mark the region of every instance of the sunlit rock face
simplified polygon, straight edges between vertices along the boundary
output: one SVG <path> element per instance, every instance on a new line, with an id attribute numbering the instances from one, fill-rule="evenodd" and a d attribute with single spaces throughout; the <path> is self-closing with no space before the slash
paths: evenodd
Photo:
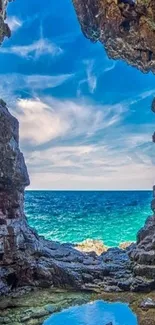
<path id="1" fill-rule="evenodd" d="M 0 44 L 2 43 L 5 37 L 10 37 L 11 33 L 9 28 L 7 24 L 5 23 L 6 13 L 6 8 L 8 4 L 9 1 L 11 1 L 11 0 L 8 1 L 8 0 L 0 0 Z"/>
<path id="2" fill-rule="evenodd" d="M 138 68 L 144 72 L 155 71 L 155 1 L 153 0 L 148 1 L 140 0 L 93 0 L 95 1 L 87 0 L 72 0 L 83 32 L 87 38 L 94 42 L 99 41 L 103 44 L 109 57 L 115 59 L 123 59 L 129 64 Z"/>

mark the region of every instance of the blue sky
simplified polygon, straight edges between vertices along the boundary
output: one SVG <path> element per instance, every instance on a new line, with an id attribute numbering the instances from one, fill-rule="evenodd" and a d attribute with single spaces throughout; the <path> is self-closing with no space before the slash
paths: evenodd
<path id="1" fill-rule="evenodd" d="M 0 95 L 7 103 L 11 111 L 20 121 L 21 148 L 24 153 L 30 176 L 32 189 L 136 189 L 151 188 L 154 182 L 154 165 L 155 157 L 151 137 L 154 131 L 155 117 L 150 109 L 152 99 L 155 94 L 155 76 L 151 74 L 146 75 L 122 62 L 109 60 L 102 45 L 98 43 L 94 44 L 83 36 L 70 0 L 48 0 L 47 4 L 39 0 L 31 0 L 23 1 L 17 0 L 10 4 L 8 10 L 8 22 L 12 30 L 12 37 L 4 42 L 0 50 L 0 70 L 1 76 Z"/>

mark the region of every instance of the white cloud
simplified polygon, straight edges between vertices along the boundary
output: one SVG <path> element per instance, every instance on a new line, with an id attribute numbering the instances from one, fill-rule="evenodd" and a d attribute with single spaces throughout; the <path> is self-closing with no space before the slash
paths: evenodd
<path id="1" fill-rule="evenodd" d="M 79 136 L 83 136 L 89 138 L 102 129 L 105 130 L 113 125 L 116 125 L 120 120 L 125 109 L 125 108 L 120 105 L 101 107 L 103 106 L 94 107 L 94 106 L 84 102 L 77 102 L 69 100 L 60 101 L 60 100 L 50 97 L 43 100 L 37 99 L 22 99 L 17 102 L 18 109 L 16 115 L 20 122 L 21 126 L 21 138 L 28 141 L 33 145 L 37 145 L 42 144 L 54 139 L 63 137 L 63 139 L 72 139 Z"/>
<path id="2" fill-rule="evenodd" d="M 11 74 L 7 74 L 1 75 L 0 92 L 0 97 L 4 99 L 5 100 L 12 111 L 13 113 L 16 108 L 16 104 L 17 98 L 21 95 L 18 95 L 21 91 L 27 95 L 32 96 L 36 96 L 39 90 L 39 92 L 43 92 L 47 89 L 52 88 L 50 89 L 57 87 L 61 85 L 68 80 L 74 77 L 74 75 L 70 74 L 54 75 L 56 76 L 48 75 L 26 75 L 15 73 Z"/>
<path id="3" fill-rule="evenodd" d="M 25 82 L 25 84 L 26 86 L 37 90 L 38 89 L 43 89 L 52 88 L 56 87 L 60 85 L 72 77 L 74 76 L 71 74 L 63 74 L 61 75 L 52 76 L 48 75 L 36 75 L 22 76 Z"/>
<path id="4" fill-rule="evenodd" d="M 119 155 L 119 152 L 112 152 L 110 158 L 108 151 L 105 147 L 82 146 L 80 147 L 61 147 L 53 148 L 44 151 L 44 154 L 40 151 L 32 153 L 27 160 L 31 177 L 32 188 L 54 189 L 123 189 L 133 189 L 151 188 L 153 184 L 154 180 L 152 173 L 152 166 L 144 164 L 140 162 L 131 161 L 124 156 L 126 155 Z M 100 156 L 102 151 L 102 157 Z"/>
<path id="5" fill-rule="evenodd" d="M 77 102 L 69 100 L 61 101 L 50 96 L 49 98 L 39 99 L 19 100 L 18 105 L 17 116 L 20 122 L 20 128 L 22 147 L 26 146 L 26 159 L 30 173 L 31 178 L 32 188 L 73 188 L 78 189 L 83 188 L 106 189 L 150 188 L 153 184 L 153 177 L 152 168 L 155 158 L 151 140 L 151 133 L 153 129 L 153 125 L 139 125 L 139 129 L 135 126 L 124 125 L 123 121 L 128 113 L 127 107 L 122 106 L 121 104 L 112 106 L 95 106 L 85 101 L 81 102 Z M 28 146 L 29 142 L 34 148 Z"/>
<path id="6" fill-rule="evenodd" d="M 20 28 L 21 26 L 22 28 L 23 23 L 18 17 L 14 16 L 9 16 L 11 17 L 7 17 L 6 22 L 9 26 L 12 32 L 13 32 Z"/>
<path id="7" fill-rule="evenodd" d="M 27 45 L 19 45 L 7 47 L 4 47 L 0 48 L 0 53 L 12 54 L 16 54 L 15 55 L 27 58 L 27 59 L 32 58 L 38 59 L 40 57 L 48 54 L 52 56 L 57 56 L 61 54 L 63 52 L 62 49 L 55 44 L 51 43 L 48 39 L 40 38 L 39 40 L 34 42 L 34 43 Z"/>
<path id="8" fill-rule="evenodd" d="M 87 80 L 90 92 L 90 93 L 94 93 L 95 90 L 97 86 L 97 78 L 93 71 L 94 65 L 94 60 L 88 60 L 90 61 L 85 61 L 86 66 Z"/>

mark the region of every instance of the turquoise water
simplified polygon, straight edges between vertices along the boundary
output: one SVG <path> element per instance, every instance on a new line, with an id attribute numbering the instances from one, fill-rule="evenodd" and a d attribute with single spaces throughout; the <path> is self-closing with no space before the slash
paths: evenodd
<path id="1" fill-rule="evenodd" d="M 138 325 L 137 318 L 132 312 L 130 308 L 126 304 L 120 303 L 109 303 L 102 301 L 97 301 L 91 304 L 87 304 L 77 307 L 72 307 L 59 313 L 56 313 L 43 323 L 43 325 L 111 325 Z"/>
<path id="2" fill-rule="evenodd" d="M 43 235 L 48 239 L 57 240 L 63 242 L 80 242 L 88 238 L 103 240 L 106 245 L 115 246 L 124 241 L 135 241 L 137 232 L 144 223 L 145 219 L 151 214 L 150 205 L 152 195 L 151 191 L 69 191 L 27 191 L 25 205 L 26 213 L 30 225 L 36 228 L 39 234 Z"/>

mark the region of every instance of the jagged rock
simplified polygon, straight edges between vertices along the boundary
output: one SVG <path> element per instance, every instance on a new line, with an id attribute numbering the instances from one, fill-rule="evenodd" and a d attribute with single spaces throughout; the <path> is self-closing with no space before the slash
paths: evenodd
<path id="1" fill-rule="evenodd" d="M 104 245 L 104 243 L 100 240 L 87 239 L 87 240 L 82 241 L 84 242 L 78 243 L 75 247 L 76 249 L 82 252 L 86 252 L 86 253 L 90 252 L 94 252 L 98 255 L 101 255 L 102 253 L 107 251 L 108 247 Z"/>
<path id="2" fill-rule="evenodd" d="M 155 301 L 154 300 L 150 298 L 148 298 L 144 299 L 140 304 L 140 306 L 142 309 L 146 309 L 155 308 Z"/>
<path id="3" fill-rule="evenodd" d="M 134 262 L 134 266 L 133 269 L 136 276 L 142 276 L 152 280 L 152 289 L 155 289 L 155 214 L 153 216 L 149 217 L 148 218 L 145 223 L 144 227 L 138 232 L 137 239 L 137 244 L 135 248 L 130 254 Z M 153 199 L 151 205 L 152 211 L 155 213 L 155 186 L 153 186 Z"/>
<path id="4" fill-rule="evenodd" d="M 6 8 L 8 4 L 9 1 L 12 1 L 10 0 L 0 0 L 0 44 L 2 43 L 5 37 L 9 37 L 11 36 L 11 32 L 8 26 L 5 22 L 6 14 Z"/>
<path id="5" fill-rule="evenodd" d="M 72 0 L 83 32 L 85 36 L 94 42 L 100 41 L 104 46 L 109 57 L 115 59 L 123 59 L 129 64 L 138 68 L 145 73 L 151 71 L 155 72 L 155 44 L 154 40 L 155 36 L 155 4 L 154 0 L 146 1 L 139 0 L 133 1 L 103 0 L 96 0 L 92 1 L 88 0 Z"/>

